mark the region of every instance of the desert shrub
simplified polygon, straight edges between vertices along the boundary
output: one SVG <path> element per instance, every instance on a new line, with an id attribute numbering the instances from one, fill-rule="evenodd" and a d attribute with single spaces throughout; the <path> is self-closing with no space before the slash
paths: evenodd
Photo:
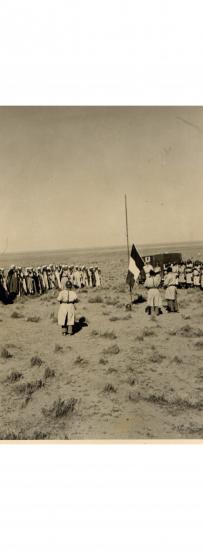
<path id="1" fill-rule="evenodd" d="M 107 371 L 107 375 L 108 374 L 116 373 L 117 371 L 117 369 L 113 367 L 110 366 Z"/>
<path id="2" fill-rule="evenodd" d="M 75 407 L 76 404 L 78 400 L 74 398 L 71 398 L 65 401 L 60 398 L 58 400 L 54 401 L 53 405 L 49 408 L 43 408 L 42 411 L 45 416 L 51 416 L 54 418 L 59 418 L 68 415 L 74 411 Z"/>
<path id="3" fill-rule="evenodd" d="M 24 316 L 20 313 L 18 311 L 14 310 L 11 315 L 11 318 L 18 319 L 19 318 L 23 318 Z"/>
<path id="4" fill-rule="evenodd" d="M 63 351 L 63 347 L 58 344 L 56 344 L 54 350 L 55 353 L 62 352 Z"/>
<path id="5" fill-rule="evenodd" d="M 182 358 L 181 358 L 177 355 L 175 355 L 172 360 L 172 362 L 178 364 L 182 364 L 183 362 Z"/>
<path id="6" fill-rule="evenodd" d="M 109 316 L 110 312 L 109 314 L 109 311 L 104 311 L 102 312 L 104 316 Z"/>
<path id="7" fill-rule="evenodd" d="M 1 350 L 1 358 L 6 359 L 12 358 L 13 357 L 11 353 L 8 351 L 6 347 L 3 347 Z"/>
<path id="8" fill-rule="evenodd" d="M 170 331 L 170 335 L 178 335 L 186 337 L 199 337 L 203 336 L 203 330 L 198 327 L 192 327 L 192 326 L 188 324 L 183 326 L 179 329 Z"/>
<path id="9" fill-rule="evenodd" d="M 92 330 L 91 335 L 92 336 L 98 336 L 99 334 L 97 330 Z"/>
<path id="10" fill-rule="evenodd" d="M 50 368 L 51 367 L 46 367 L 44 373 L 44 377 L 45 379 L 53 377 L 55 377 L 55 370 Z"/>
<path id="11" fill-rule="evenodd" d="M 141 341 L 145 340 L 144 339 L 143 332 L 142 334 L 138 334 L 136 337 L 136 340 Z"/>
<path id="12" fill-rule="evenodd" d="M 108 359 L 106 359 L 102 357 L 101 359 L 100 357 L 99 364 L 106 365 L 108 363 Z"/>
<path id="13" fill-rule="evenodd" d="M 30 401 L 32 396 L 32 394 L 27 394 L 23 400 L 22 399 L 21 407 L 22 409 L 26 408 L 26 407 Z"/>
<path id="14" fill-rule="evenodd" d="M 33 382 L 29 382 L 20 384 L 16 387 L 17 394 L 18 393 L 27 397 L 30 397 L 34 392 L 43 387 L 44 387 L 44 382 L 41 378 Z"/>
<path id="15" fill-rule="evenodd" d="M 116 389 L 111 383 L 108 383 L 104 386 L 103 391 L 105 393 L 116 393 L 117 390 Z"/>
<path id="16" fill-rule="evenodd" d="M 89 297 L 88 302 L 89 303 L 103 303 L 103 300 L 101 296 L 100 295 L 97 295 Z"/>
<path id="17" fill-rule="evenodd" d="M 107 331 L 105 332 L 100 334 L 101 337 L 106 338 L 112 340 L 116 339 L 117 338 L 116 334 L 112 331 Z"/>
<path id="18" fill-rule="evenodd" d="M 88 364 L 88 360 L 87 360 L 84 358 L 80 356 L 77 356 L 74 362 L 74 364 L 79 365 L 86 365 Z"/>
<path id="19" fill-rule="evenodd" d="M 5 433 L 0 433 L 0 440 L 22 440 L 23 438 L 21 432 L 9 432 Z"/>
<path id="20" fill-rule="evenodd" d="M 32 367 L 33 366 L 41 366 L 43 364 L 43 360 L 38 356 L 36 355 L 32 357 L 30 361 Z"/>
<path id="21" fill-rule="evenodd" d="M 161 405 L 165 405 L 171 408 L 174 408 L 186 410 L 188 409 L 201 410 L 203 409 L 203 400 L 196 401 L 191 399 L 185 398 L 179 396 L 168 399 L 164 394 L 157 394 L 153 393 L 147 396 L 143 396 L 143 400 Z"/>
<path id="22" fill-rule="evenodd" d="M 29 439 L 34 440 L 42 440 L 49 439 L 49 434 L 45 433 L 47 432 L 38 431 L 34 431 L 32 435 L 32 436 L 29 437 Z"/>
<path id="23" fill-rule="evenodd" d="M 2 433 L 0 435 L 0 440 L 35 440 L 40 439 L 38 440 L 48 439 L 49 437 L 50 436 L 46 433 L 39 431 L 33 431 L 35 432 L 31 435 L 29 435 L 25 433 L 22 431 L 18 432 L 14 432 Z"/>
<path id="24" fill-rule="evenodd" d="M 198 341 L 194 343 L 196 344 L 195 345 L 197 349 L 202 350 L 203 348 L 203 341 Z"/>
<path id="25" fill-rule="evenodd" d="M 6 379 L 7 381 L 12 383 L 17 381 L 23 377 L 23 374 L 17 371 L 12 371 L 8 376 Z"/>
<path id="26" fill-rule="evenodd" d="M 113 345 L 103 350 L 103 353 L 106 354 L 118 354 L 120 351 L 120 349 L 118 345 L 116 344 L 114 345 Z"/>
<path id="27" fill-rule="evenodd" d="M 114 306 L 118 304 L 119 303 L 119 299 L 117 298 L 106 298 L 106 302 L 105 300 L 106 305 L 110 305 Z"/>
<path id="28" fill-rule="evenodd" d="M 112 322 L 115 322 L 121 320 L 121 318 L 117 316 L 112 316 L 108 319 Z"/>
<path id="29" fill-rule="evenodd" d="M 143 332 L 143 337 L 147 337 L 154 336 L 155 334 L 154 330 L 149 327 L 144 327 Z"/>
<path id="30" fill-rule="evenodd" d="M 165 358 L 165 356 L 160 354 L 157 350 L 154 350 L 154 352 L 150 357 L 150 361 L 154 363 L 158 363 L 160 364 Z"/>
<path id="31" fill-rule="evenodd" d="M 131 376 L 129 376 L 128 380 L 127 378 L 127 383 L 131 386 L 133 386 L 135 383 L 135 378 Z"/>
<path id="32" fill-rule="evenodd" d="M 40 317 L 38 316 L 30 316 L 27 318 L 27 322 L 39 323 L 38 322 L 40 321 Z"/>
<path id="33" fill-rule="evenodd" d="M 192 317 L 188 314 L 182 314 L 182 318 L 185 320 L 190 320 L 191 318 Z"/>

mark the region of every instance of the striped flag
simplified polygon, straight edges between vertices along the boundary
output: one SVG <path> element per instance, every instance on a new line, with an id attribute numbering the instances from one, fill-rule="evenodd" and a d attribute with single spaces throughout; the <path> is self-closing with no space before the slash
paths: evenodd
<path id="1" fill-rule="evenodd" d="M 137 251 L 133 243 L 132 248 L 129 263 L 128 271 L 126 281 L 126 283 L 130 285 L 130 289 L 133 288 L 135 282 L 138 278 L 141 271 L 144 265 L 144 262 Z"/>

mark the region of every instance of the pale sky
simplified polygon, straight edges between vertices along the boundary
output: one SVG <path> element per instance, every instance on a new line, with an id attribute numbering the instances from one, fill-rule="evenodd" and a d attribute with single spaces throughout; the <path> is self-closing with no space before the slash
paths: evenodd
<path id="1" fill-rule="evenodd" d="M 30 107 L 0 107 L 0 188 L 1 204 L 0 227 L 0 253 L 7 247 L 7 252 L 122 245 L 126 245 L 125 234 L 124 193 L 128 195 L 129 241 L 138 244 L 203 240 L 202 208 L 203 204 L 203 107 L 176 107 L 158 108 L 146 107 L 98 108 L 72 107 Z"/>

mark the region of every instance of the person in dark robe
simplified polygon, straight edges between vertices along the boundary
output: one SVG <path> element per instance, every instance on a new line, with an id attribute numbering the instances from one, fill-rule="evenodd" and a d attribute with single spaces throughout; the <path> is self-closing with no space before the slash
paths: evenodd
<path id="1" fill-rule="evenodd" d="M 15 268 L 15 266 L 11 266 L 11 267 L 8 272 L 7 279 L 6 283 L 8 291 L 9 294 L 11 299 L 14 300 L 17 296 L 19 293 L 19 279 L 18 274 Z"/>

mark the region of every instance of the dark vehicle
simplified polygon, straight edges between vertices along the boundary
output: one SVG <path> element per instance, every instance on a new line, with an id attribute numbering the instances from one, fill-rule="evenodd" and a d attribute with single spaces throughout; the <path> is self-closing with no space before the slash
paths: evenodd
<path id="1" fill-rule="evenodd" d="M 161 268 L 162 276 L 163 276 L 164 267 L 168 264 L 172 264 L 176 263 L 180 264 L 182 261 L 182 254 L 177 252 L 170 252 L 172 253 L 153 254 L 149 256 L 143 256 L 143 260 L 145 264 L 151 264 L 153 268 L 159 267 Z M 144 283 L 146 277 L 144 268 L 140 274 L 140 284 Z"/>
<path id="2" fill-rule="evenodd" d="M 162 270 L 164 265 L 174 263 L 172 264 L 176 263 L 180 264 L 182 260 L 182 254 L 177 252 L 170 252 L 172 253 L 168 253 L 156 254 L 148 256 L 144 256 L 143 259 L 145 263 L 150 263 L 154 268 L 158 266 L 159 266 Z"/>

